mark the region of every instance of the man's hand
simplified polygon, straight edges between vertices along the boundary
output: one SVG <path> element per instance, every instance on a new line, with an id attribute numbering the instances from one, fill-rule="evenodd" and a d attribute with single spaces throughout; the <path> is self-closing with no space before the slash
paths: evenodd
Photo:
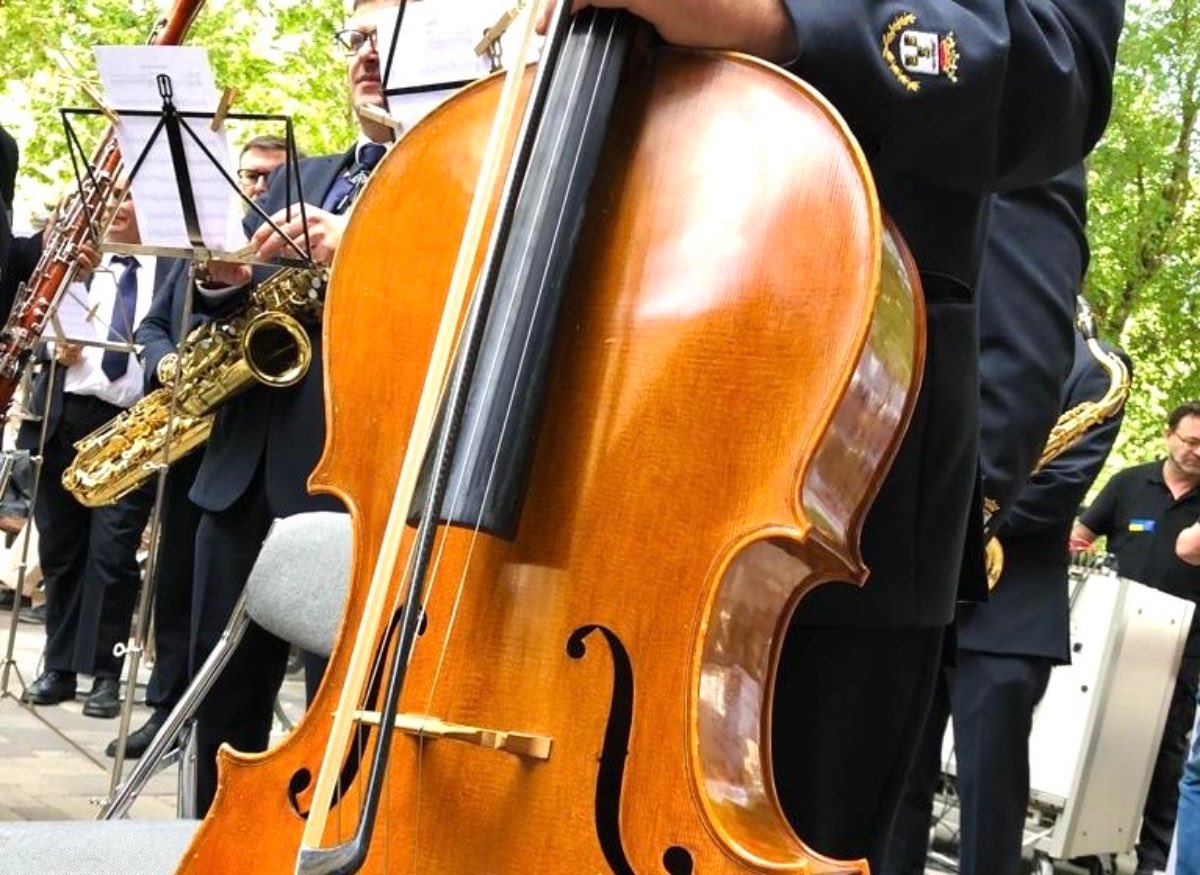
<path id="1" fill-rule="evenodd" d="M 252 270 L 249 265 L 235 262 L 210 261 L 204 267 L 201 282 L 234 287 L 239 287 L 249 283 L 252 276 Z"/>
<path id="2" fill-rule="evenodd" d="M 299 209 L 293 204 L 290 219 L 285 208 L 269 217 L 282 231 L 286 238 L 281 238 L 270 224 L 264 222 L 251 237 L 248 244 L 256 261 L 267 262 L 277 257 L 294 258 L 299 259 L 305 257 L 305 239 Z M 308 240 L 312 249 L 312 259 L 318 264 L 327 266 L 331 264 L 346 226 L 346 218 L 306 204 L 305 215 L 307 222 Z M 207 283 L 237 287 L 251 282 L 252 272 L 248 264 L 214 261 L 207 264 L 204 279 Z"/>
<path id="3" fill-rule="evenodd" d="M 82 349 L 81 345 L 67 342 L 55 343 L 55 358 L 59 365 L 66 367 L 71 367 L 80 361 L 82 356 Z"/>
<path id="4" fill-rule="evenodd" d="M 572 12 L 591 6 L 607 8 L 624 8 L 653 24 L 666 42 L 685 47 L 734 50 L 748 53 L 776 63 L 785 63 L 794 59 L 798 53 L 795 33 L 790 16 L 781 0 L 573 0 Z M 544 33 L 557 0 L 550 0 L 538 24 L 539 32 Z"/>
<path id="5" fill-rule="evenodd" d="M 86 282 L 99 265 L 101 260 L 101 254 L 91 242 L 81 242 L 77 251 L 76 268 L 74 279 L 78 282 Z"/>
<path id="6" fill-rule="evenodd" d="M 296 206 L 291 206 L 289 219 L 287 210 L 280 210 L 271 216 L 271 220 L 280 227 L 287 240 L 282 239 L 269 224 L 265 223 L 258 228 L 250 239 L 250 245 L 254 247 L 257 259 L 265 261 L 277 257 L 303 258 L 305 254 L 305 238 L 300 213 Z M 346 226 L 346 217 L 333 214 L 306 203 L 305 210 L 308 239 L 312 249 L 311 256 L 316 263 L 327 266 L 331 264 Z"/>

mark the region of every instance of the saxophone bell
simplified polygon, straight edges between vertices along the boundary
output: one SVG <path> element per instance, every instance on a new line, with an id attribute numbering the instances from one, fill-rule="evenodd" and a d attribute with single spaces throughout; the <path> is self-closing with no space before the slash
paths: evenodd
<path id="1" fill-rule="evenodd" d="M 305 375 L 311 363 L 312 354 L 311 343 L 304 328 L 298 320 L 286 314 L 272 311 L 265 311 L 254 316 L 246 326 L 243 341 L 243 355 L 246 366 L 257 381 L 272 387 L 287 387 L 295 384 Z"/>

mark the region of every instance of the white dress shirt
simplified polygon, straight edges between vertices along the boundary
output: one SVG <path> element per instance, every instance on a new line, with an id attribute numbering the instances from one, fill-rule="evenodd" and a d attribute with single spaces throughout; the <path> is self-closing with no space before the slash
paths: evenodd
<path id="1" fill-rule="evenodd" d="M 92 396 L 123 408 L 129 407 L 143 395 L 143 369 L 137 356 L 131 349 L 127 371 L 121 378 L 110 381 L 101 366 L 105 349 L 98 346 L 83 346 L 80 360 L 66 370 L 64 392 Z M 74 282 L 65 294 L 76 296 L 77 300 L 85 302 L 97 340 L 107 341 L 117 287 L 117 278 L 126 266 L 112 261 L 114 255 L 106 253 L 88 285 Z M 137 296 L 133 326 L 117 326 L 122 338 L 132 343 L 133 331 L 144 317 L 150 306 L 154 289 L 155 257 L 138 255 Z M 67 337 L 72 341 L 83 338 Z"/>

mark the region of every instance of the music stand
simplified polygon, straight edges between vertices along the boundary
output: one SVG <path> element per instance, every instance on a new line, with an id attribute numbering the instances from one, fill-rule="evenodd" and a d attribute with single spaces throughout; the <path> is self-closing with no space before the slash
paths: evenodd
<path id="1" fill-rule="evenodd" d="M 281 257 L 268 266 L 309 268 L 313 265 L 293 122 L 290 116 L 278 114 L 180 111 L 174 106 L 172 82 L 167 74 L 158 74 L 156 78 L 162 106 L 159 110 L 100 108 L 64 108 L 60 109 L 77 186 L 83 191 L 85 175 L 95 186 L 97 182 L 71 121 L 72 116 L 122 116 L 158 119 L 157 124 L 128 174 L 127 182 L 129 186 L 142 168 L 159 136 L 166 135 L 190 246 L 185 248 L 128 244 L 102 245 L 104 251 L 183 258 L 204 262 L 214 260 L 255 264 L 246 248 L 230 252 L 207 247 L 202 236 L 184 143 L 184 134 L 199 148 L 205 159 L 214 167 L 245 207 L 257 214 L 294 253 L 296 257 Z M 285 190 L 296 192 L 297 207 L 301 220 L 304 247 L 298 247 L 257 203 L 244 194 L 228 171 L 195 132 L 188 119 L 206 121 L 216 129 L 227 119 L 281 123 L 285 126 L 286 159 L 283 166 Z M 98 217 L 84 200 L 83 205 L 86 218 L 97 240 L 104 239 Z M 290 219 L 291 203 L 289 198 L 286 215 Z"/>

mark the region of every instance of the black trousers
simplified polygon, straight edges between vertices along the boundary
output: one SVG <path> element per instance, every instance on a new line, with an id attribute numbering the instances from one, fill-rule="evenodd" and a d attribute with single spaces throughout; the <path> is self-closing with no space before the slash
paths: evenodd
<path id="1" fill-rule="evenodd" d="M 169 711 L 180 699 L 190 680 L 190 649 L 192 586 L 195 558 L 195 542 L 201 514 L 201 509 L 187 498 L 203 455 L 201 449 L 175 462 L 168 472 L 165 483 L 154 597 L 155 662 L 146 693 L 146 703 L 157 709 Z"/>
<path id="2" fill-rule="evenodd" d="M 242 752 L 259 752 L 267 749 L 275 700 L 286 669 L 288 644 L 253 623 L 196 713 L 197 771 L 196 803 L 198 816 L 204 816 L 216 791 L 216 753 L 223 742 Z M 272 522 L 262 486 L 261 469 L 246 493 L 225 512 L 202 512 L 195 543 L 196 555 L 192 612 L 191 661 L 193 674 L 198 670 L 218 642 L 240 596 Z"/>
<path id="3" fill-rule="evenodd" d="M 948 718 L 953 718 L 961 828 L 960 875 L 1018 875 L 1021 871 L 1021 842 L 1029 791 L 1028 741 L 1034 710 L 1046 689 L 1054 663 L 1044 658 L 957 651 L 957 666 L 944 668 L 908 780 L 882 871 L 884 875 L 921 875 L 925 870 L 934 794 L 940 778 L 942 742 Z"/>
<path id="4" fill-rule="evenodd" d="M 110 506 L 91 509 L 80 504 L 61 484 L 62 473 L 76 456 L 73 444 L 120 413 L 122 409 L 93 397 L 64 393 L 61 419 L 46 441 L 34 513 L 39 532 L 39 560 L 43 571 L 46 600 L 45 668 L 109 678 L 119 678 L 123 660 L 113 655 L 113 645 L 127 640 L 141 576 L 136 555 L 153 501 L 153 487 L 149 482 Z"/>
<path id="5" fill-rule="evenodd" d="M 945 629 L 811 627 L 793 624 L 784 641 L 773 702 L 773 772 L 783 810 L 800 837 L 817 852 L 841 859 L 867 858 L 875 872 L 882 862 L 897 805 L 916 743 L 920 736 L 936 680 Z"/>
<path id="6" fill-rule="evenodd" d="M 196 729 L 197 749 L 196 809 L 200 817 L 208 810 L 216 790 L 216 753 L 223 742 L 244 753 L 261 752 L 268 748 L 274 702 L 285 674 L 289 644 L 252 622 L 232 657 L 197 711 Z M 195 673 L 216 646 L 248 579 L 275 516 L 267 502 L 261 464 L 247 492 L 224 512 L 202 512 L 196 536 L 196 555 L 192 610 L 191 665 Z M 318 686 L 328 660 L 305 653 L 306 689 L 310 700 Z"/>
<path id="7" fill-rule="evenodd" d="M 1179 797 L 1179 784 L 1188 750 L 1187 738 L 1194 721 L 1200 658 L 1186 656 L 1181 662 L 1156 760 L 1144 809 L 1141 830 L 1136 848 L 1138 870 L 1165 869 L 1173 837 Z"/>

